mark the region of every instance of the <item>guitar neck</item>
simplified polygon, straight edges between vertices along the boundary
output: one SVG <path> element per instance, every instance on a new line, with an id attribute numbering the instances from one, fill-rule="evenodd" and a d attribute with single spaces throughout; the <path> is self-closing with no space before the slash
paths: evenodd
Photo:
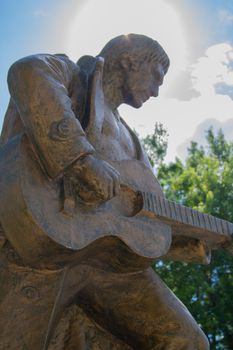
<path id="1" fill-rule="evenodd" d="M 143 202 L 143 211 L 147 213 L 151 213 L 155 214 L 157 218 L 171 225 L 173 230 L 173 235 L 180 235 L 189 236 L 194 238 L 207 240 L 211 245 L 217 245 L 228 241 L 232 238 L 233 230 L 233 224 L 225 220 L 220 219 L 205 213 L 200 212 L 176 203 L 159 196 L 146 192 L 142 192 Z"/>

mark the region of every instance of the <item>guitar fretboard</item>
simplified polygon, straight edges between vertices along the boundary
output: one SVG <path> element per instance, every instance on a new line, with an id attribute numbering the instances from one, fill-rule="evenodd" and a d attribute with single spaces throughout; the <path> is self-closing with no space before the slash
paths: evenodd
<path id="1" fill-rule="evenodd" d="M 143 200 L 143 210 L 154 213 L 165 221 L 170 221 L 179 224 L 189 225 L 189 226 L 203 230 L 213 232 L 222 235 L 227 236 L 230 238 L 233 234 L 233 224 L 225 220 L 220 219 L 205 213 L 200 212 L 176 203 L 168 200 L 160 196 L 145 192 L 142 192 Z"/>

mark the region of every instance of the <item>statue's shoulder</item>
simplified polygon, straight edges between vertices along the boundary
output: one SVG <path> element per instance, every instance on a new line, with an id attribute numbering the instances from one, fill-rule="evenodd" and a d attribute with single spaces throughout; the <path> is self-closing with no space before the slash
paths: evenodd
<path id="1" fill-rule="evenodd" d="M 40 70 L 40 73 L 54 73 L 59 73 L 57 74 L 66 73 L 71 73 L 75 71 L 79 71 L 78 65 L 71 60 L 66 54 L 61 54 L 37 53 L 39 54 L 34 54 L 21 58 L 12 64 L 9 70 L 8 75 L 8 79 L 14 78 L 14 75 L 18 73 L 23 74 L 23 73 L 27 74 L 29 70 L 30 71 L 35 71 Z"/>
<path id="2" fill-rule="evenodd" d="M 69 66 L 76 69 L 78 68 L 78 65 L 67 56 L 66 54 L 62 53 L 57 53 L 59 54 L 49 55 L 48 55 L 47 59 L 49 60 L 53 59 L 52 60 L 60 61 L 65 63 Z"/>

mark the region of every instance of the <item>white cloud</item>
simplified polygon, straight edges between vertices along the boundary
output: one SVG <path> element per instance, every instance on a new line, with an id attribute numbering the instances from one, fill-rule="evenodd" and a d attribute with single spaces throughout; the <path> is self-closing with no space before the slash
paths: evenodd
<path id="1" fill-rule="evenodd" d="M 233 61 L 233 48 L 230 44 L 226 43 L 222 43 L 209 47 L 206 51 L 205 56 L 201 57 L 196 64 L 191 67 L 193 84 L 193 87 L 203 96 L 210 96 L 215 94 L 215 84 L 225 84 L 233 87 L 233 71 L 230 66 Z"/>

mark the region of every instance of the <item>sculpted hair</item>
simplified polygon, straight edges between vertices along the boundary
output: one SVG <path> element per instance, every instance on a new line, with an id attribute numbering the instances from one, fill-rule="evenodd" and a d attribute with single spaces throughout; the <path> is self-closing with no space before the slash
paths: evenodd
<path id="1" fill-rule="evenodd" d="M 114 69 L 119 63 L 122 59 L 126 59 L 130 57 L 131 62 L 133 61 L 135 65 L 136 69 L 144 62 L 152 63 L 154 62 L 158 62 L 162 64 L 165 75 L 170 65 L 170 61 L 166 53 L 160 44 L 156 41 L 144 35 L 134 34 L 128 34 L 119 36 L 109 41 L 104 47 L 98 56 L 104 57 L 105 61 L 105 65 L 108 70 Z"/>

